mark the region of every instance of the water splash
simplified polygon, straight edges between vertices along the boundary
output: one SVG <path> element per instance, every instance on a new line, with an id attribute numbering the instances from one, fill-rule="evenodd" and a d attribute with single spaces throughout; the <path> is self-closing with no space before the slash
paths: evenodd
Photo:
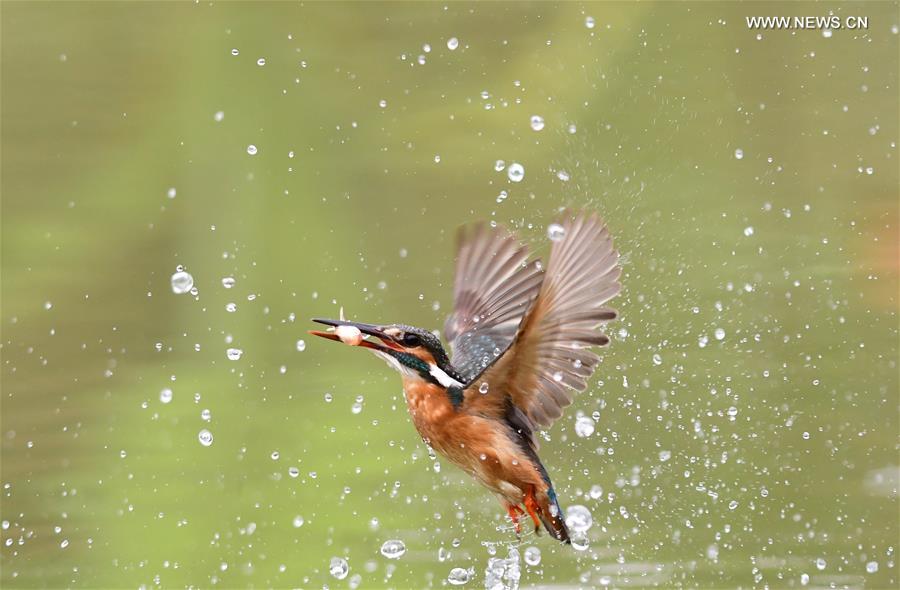
<path id="1" fill-rule="evenodd" d="M 518 590 L 521 576 L 520 561 L 520 554 L 516 547 L 510 546 L 506 558 L 495 557 L 489 558 L 485 573 L 485 590 Z"/>

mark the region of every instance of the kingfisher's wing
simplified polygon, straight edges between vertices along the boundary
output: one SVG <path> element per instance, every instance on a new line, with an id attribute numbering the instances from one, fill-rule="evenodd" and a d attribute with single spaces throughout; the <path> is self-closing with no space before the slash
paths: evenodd
<path id="1" fill-rule="evenodd" d="M 537 296 L 542 279 L 542 272 L 538 261 L 529 262 L 527 248 L 518 243 L 515 237 L 502 228 L 493 228 L 483 223 L 461 228 L 457 238 L 457 259 L 454 292 L 454 309 L 444 324 L 444 335 L 451 348 L 453 366 L 467 382 L 482 371 L 511 345 L 523 317 Z"/>
<path id="2" fill-rule="evenodd" d="M 469 410 L 487 413 L 499 411 L 504 399 L 510 399 L 536 426 L 547 427 L 562 415 L 563 408 L 572 402 L 573 391 L 585 390 L 588 380 L 599 362 L 599 356 L 588 347 L 606 345 L 610 341 L 599 329 L 602 323 L 614 319 L 617 312 L 603 305 L 620 292 L 618 257 L 608 230 L 603 221 L 595 214 L 574 216 L 568 212 L 560 222 L 565 232 L 563 237 L 554 243 L 540 291 L 523 321 L 514 342 L 506 353 L 474 380 L 466 390 L 464 402 Z"/>

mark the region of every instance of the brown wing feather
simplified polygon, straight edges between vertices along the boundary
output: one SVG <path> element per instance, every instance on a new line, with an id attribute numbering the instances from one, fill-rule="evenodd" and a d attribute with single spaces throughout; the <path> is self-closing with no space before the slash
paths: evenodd
<path id="1" fill-rule="evenodd" d="M 568 212 L 560 223 L 565 231 L 564 237 L 553 244 L 549 262 L 540 291 L 529 312 L 522 322 L 514 343 L 501 358 L 476 379 L 465 395 L 466 405 L 473 411 L 489 412 L 499 405 L 494 396 L 508 396 L 537 426 L 548 427 L 562 415 L 563 408 L 572 403 L 572 391 L 583 391 L 600 358 L 587 347 L 608 345 L 609 340 L 599 329 L 602 323 L 614 319 L 617 313 L 604 305 L 620 291 L 618 257 L 607 228 L 596 214 L 576 216 Z M 479 394 L 483 382 L 488 384 L 487 394 Z"/>
<path id="2" fill-rule="evenodd" d="M 460 229 L 457 244 L 457 261 L 454 291 L 454 310 L 445 322 L 444 335 L 451 347 L 453 365 L 467 381 L 479 373 L 512 343 L 522 319 L 537 295 L 542 279 L 540 267 L 534 262 L 528 263 L 528 250 L 503 228 L 492 228 L 484 223 Z"/>

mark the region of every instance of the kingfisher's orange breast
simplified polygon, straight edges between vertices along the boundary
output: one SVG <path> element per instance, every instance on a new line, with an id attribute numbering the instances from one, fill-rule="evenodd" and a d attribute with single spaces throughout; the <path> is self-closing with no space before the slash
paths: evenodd
<path id="1" fill-rule="evenodd" d="M 417 430 L 427 444 L 467 472 L 480 479 L 481 462 L 477 457 L 490 451 L 494 437 L 494 431 L 491 424 L 483 418 L 457 411 L 450 401 L 445 389 L 437 385 L 415 380 L 404 380 L 404 387 L 408 409 Z"/>
<path id="2" fill-rule="evenodd" d="M 416 380 L 405 380 L 404 385 L 408 409 L 416 428 L 424 440 L 435 450 L 445 456 L 468 472 L 473 473 L 473 463 L 479 455 L 488 452 L 495 442 L 495 425 L 485 418 L 458 411 L 451 402 L 445 389 L 441 386 Z"/>
<path id="3" fill-rule="evenodd" d="M 544 484 L 532 463 L 509 436 L 507 429 L 495 421 L 483 416 L 458 411 L 452 404 L 445 390 L 440 386 L 415 380 L 404 380 L 404 387 L 408 409 L 416 428 L 424 440 L 435 450 L 494 491 L 506 497 L 512 502 L 521 501 L 521 492 L 530 484 L 542 490 Z"/>
<path id="4" fill-rule="evenodd" d="M 404 390 L 409 412 L 417 429 L 424 439 L 430 444 L 434 445 L 433 439 L 442 437 L 443 429 L 440 425 L 448 420 L 456 413 L 444 389 L 439 385 L 413 379 L 404 379 Z"/>

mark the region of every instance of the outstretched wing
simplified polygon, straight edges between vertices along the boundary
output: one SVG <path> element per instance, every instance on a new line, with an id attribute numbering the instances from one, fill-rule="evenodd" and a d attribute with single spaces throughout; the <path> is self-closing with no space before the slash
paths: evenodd
<path id="1" fill-rule="evenodd" d="M 465 403 L 470 411 L 490 411 L 499 404 L 498 397 L 508 397 L 536 426 L 547 427 L 562 415 L 563 408 L 572 403 L 572 392 L 585 390 L 589 378 L 599 362 L 599 357 L 588 347 L 607 345 L 610 339 L 598 330 L 602 323 L 614 319 L 617 312 L 603 305 L 620 292 L 618 255 L 606 226 L 596 214 L 575 216 L 567 212 L 560 224 L 564 231 L 563 237 L 554 242 L 540 292 L 523 321 L 514 342 L 505 354 L 474 380 L 465 393 Z"/>
<path id="2" fill-rule="evenodd" d="M 482 223 L 460 229 L 457 240 L 457 258 L 454 293 L 454 310 L 444 324 L 444 335 L 451 348 L 453 366 L 467 382 L 477 375 L 509 347 L 525 314 L 537 296 L 543 278 L 538 262 L 529 262 L 527 249 L 504 229 L 491 227 Z"/>

